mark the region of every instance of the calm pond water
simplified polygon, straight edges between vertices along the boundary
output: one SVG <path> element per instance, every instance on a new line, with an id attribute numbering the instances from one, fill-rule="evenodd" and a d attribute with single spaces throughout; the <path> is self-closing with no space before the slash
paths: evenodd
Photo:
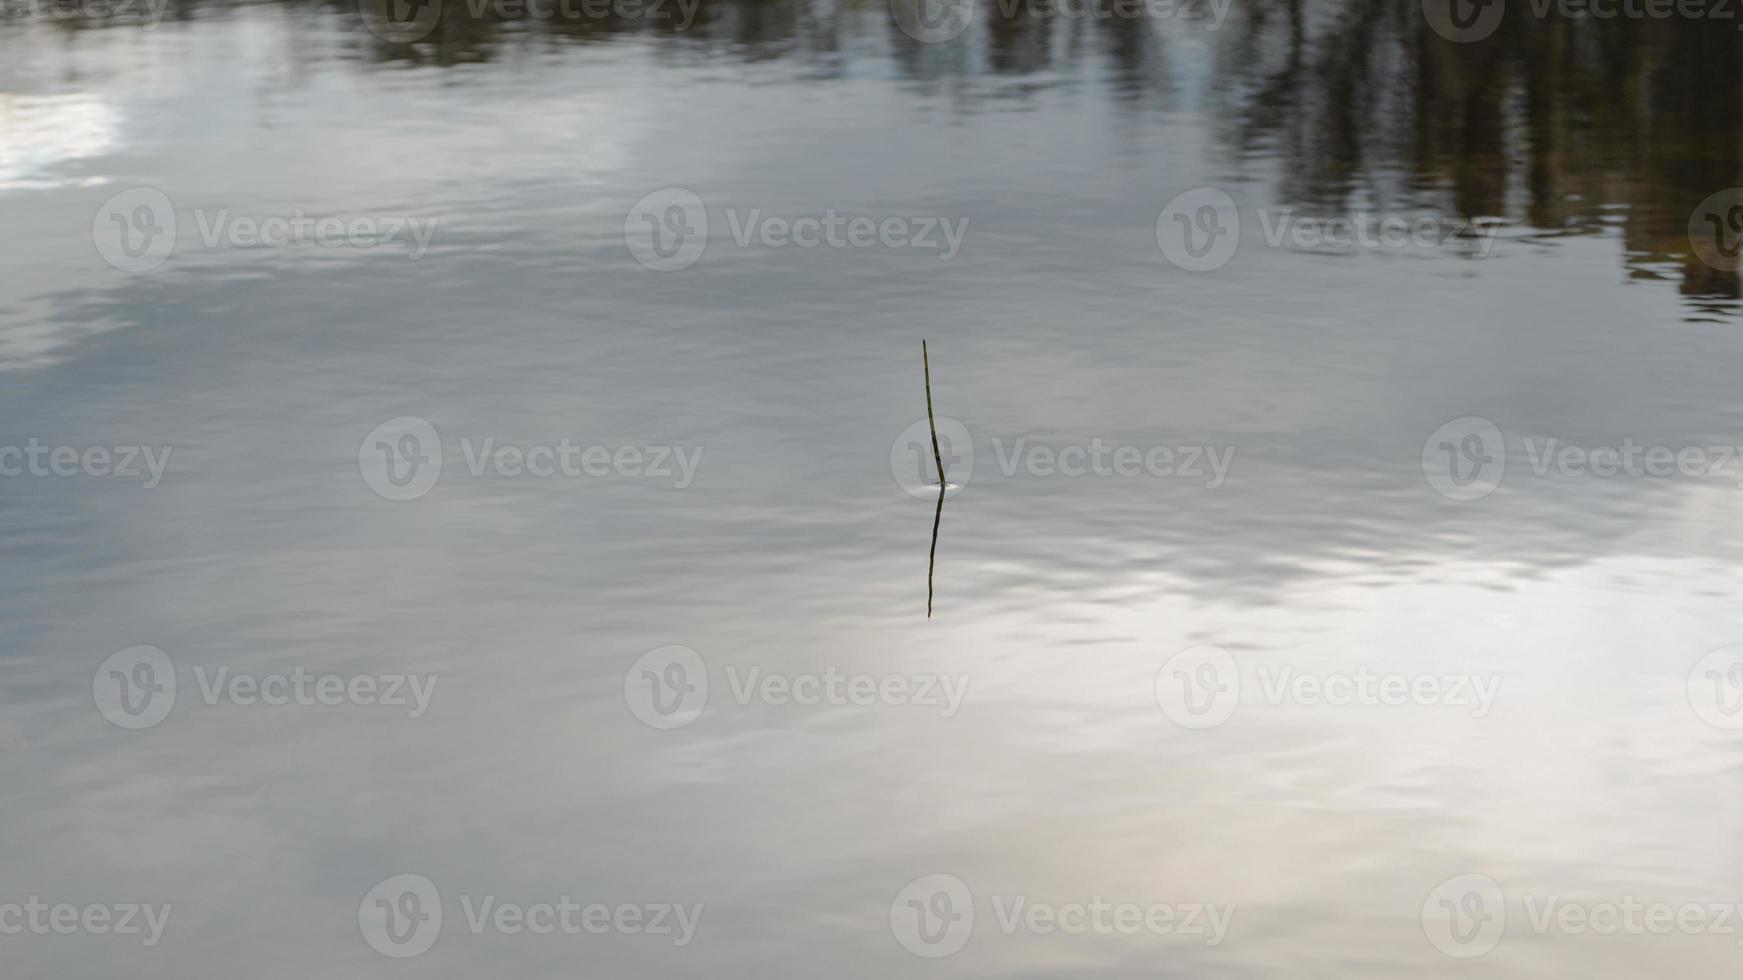
<path id="1" fill-rule="evenodd" d="M 971 12 L 821 1 L 510 7 L 450 0 L 394 9 L 267 1 L 74 10 L 0 5 L 0 813 L 0 959 L 9 977 L 1395 977 L 1730 976 L 1743 938 L 1743 562 L 1743 398 L 1737 236 L 1743 225 L 1743 33 L 1714 18 L 1434 20 L 1418 2 L 1252 2 L 1114 11 L 982 3 Z M 920 355 L 924 338 L 951 495 L 938 507 Z"/>

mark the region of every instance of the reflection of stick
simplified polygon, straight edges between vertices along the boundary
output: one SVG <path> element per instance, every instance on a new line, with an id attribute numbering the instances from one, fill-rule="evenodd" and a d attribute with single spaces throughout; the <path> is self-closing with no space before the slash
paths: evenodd
<path id="1" fill-rule="evenodd" d="M 922 343 L 923 353 L 923 367 L 928 413 L 928 419 L 931 430 L 931 437 L 940 485 L 942 491 L 947 484 L 941 456 L 933 411 L 932 395 L 930 386 L 929 367 L 929 360 L 925 339 Z"/>
<path id="2" fill-rule="evenodd" d="M 947 484 L 938 441 L 931 394 L 929 372 L 929 358 L 925 340 L 923 340 L 923 366 L 928 412 L 928 418 L 940 486 L 930 550 L 928 573 L 928 595 L 927 616 L 931 619 L 933 599 L 933 583 L 938 535 Z"/>
<path id="3" fill-rule="evenodd" d="M 943 503 L 945 499 L 944 489 L 941 485 L 940 492 L 935 511 L 935 520 L 932 534 L 928 573 L 928 597 L 927 616 L 931 619 L 933 598 L 933 577 L 935 566 L 936 551 Z"/>

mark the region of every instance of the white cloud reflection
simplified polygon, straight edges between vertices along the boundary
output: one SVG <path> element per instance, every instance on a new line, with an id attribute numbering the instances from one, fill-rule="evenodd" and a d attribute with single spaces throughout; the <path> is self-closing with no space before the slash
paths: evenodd
<path id="1" fill-rule="evenodd" d="M 97 157 L 109 152 L 117 142 L 120 114 L 104 100 L 88 94 L 30 96 L 0 93 L 0 190 L 37 189 L 75 184 L 62 174 L 66 163 Z"/>

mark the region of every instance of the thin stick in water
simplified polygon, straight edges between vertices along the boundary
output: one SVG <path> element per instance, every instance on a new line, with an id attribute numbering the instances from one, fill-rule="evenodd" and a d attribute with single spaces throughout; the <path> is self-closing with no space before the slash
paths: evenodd
<path id="1" fill-rule="evenodd" d="M 929 371 L 929 358 L 926 342 L 923 338 L 922 344 L 923 354 L 923 370 L 931 438 L 941 489 L 941 493 L 947 482 L 939 446 L 934 414 Z"/>
<path id="2" fill-rule="evenodd" d="M 923 340 L 923 369 L 930 429 L 939 481 L 939 496 L 936 508 L 929 555 L 927 616 L 931 619 L 934 589 L 933 585 L 936 557 L 936 552 L 942 509 L 948 484 L 940 451 L 933 408 L 929 371 L 929 356 L 925 340 Z"/>
<path id="3" fill-rule="evenodd" d="M 927 615 L 929 619 L 932 615 L 933 593 L 933 576 L 935 567 L 936 551 L 943 504 L 945 499 L 944 488 L 941 486 L 935 512 L 934 526 L 932 531 L 931 548 L 929 557 L 928 580 L 928 596 Z"/>

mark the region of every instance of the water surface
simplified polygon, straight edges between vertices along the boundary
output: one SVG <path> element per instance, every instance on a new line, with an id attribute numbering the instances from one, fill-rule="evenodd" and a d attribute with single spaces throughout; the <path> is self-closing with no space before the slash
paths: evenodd
<path id="1" fill-rule="evenodd" d="M 347 5 L 176 3 L 157 24 L 25 16 L 0 26 L 0 446 L 169 447 L 161 482 L 89 474 L 0 477 L 0 741 L 0 902 L 173 903 L 161 943 L 80 933 L 0 935 L 9 976 L 757 976 L 1362 977 L 1719 975 L 1736 964 L 1736 936 L 1535 931 L 1524 901 L 1715 903 L 1743 901 L 1743 756 L 1727 711 L 1738 690 L 1695 669 L 1709 651 L 1741 641 L 1739 461 L 1717 474 L 1605 477 L 1531 467 L 1542 446 L 1708 448 L 1743 442 L 1737 265 L 1701 257 L 1688 232 L 1706 198 L 1741 183 L 1738 33 L 1710 22 L 1507 22 L 1483 43 L 1444 41 L 1411 3 L 1235 3 L 1224 21 L 1002 16 L 988 3 L 959 38 L 921 43 L 881 3 L 704 2 L 686 29 L 634 18 L 543 23 L 467 16 L 456 4 L 416 43 L 384 41 Z M 693 942 L 636 934 L 472 934 L 461 901 L 556 902 L 701 903 Z M 199 679 L 216 672 L 437 678 L 428 708 L 204 703 Z M 1018 894 L 1033 903 L 1233 904 L 1228 934 L 1004 931 L 998 914 Z M 1500 683 L 1492 706 L 1267 704 L 1260 676 L 1469 676 Z M 968 222 L 959 248 L 738 245 L 734 222 L 826 216 Z M 471 474 L 468 454 L 491 445 L 700 450 L 692 476 Z M 295 215 L 434 222 L 427 249 L 205 244 L 204 226 Z M 752 669 L 771 676 L 958 677 L 968 686 L 958 711 L 911 703 L 801 705 L 734 693 Z M 969 433 L 975 468 L 942 511 L 934 616 L 924 614 L 934 502 L 919 492 L 920 339 L 929 339 L 936 410 Z M 408 872 L 440 886 L 446 923 L 433 949 L 402 961 L 370 948 L 357 908 L 379 881 Z M 1445 880 L 1490 877 L 1507 892 L 1507 938 L 1474 965 L 1436 947 L 1421 914 Z M 92 704 L 106 657 L 139 644 L 162 649 L 177 671 L 175 710 L 149 729 L 119 728 Z M 1070 477 L 1008 457 L 1022 446 L 1232 451 L 1224 480 L 1175 473 Z M 1391 214 L 1480 232 L 1428 248 L 1270 246 L 1263 228 L 1288 220 Z M 1240 704 L 1220 726 L 1189 729 L 1157 702 L 1170 657 L 1201 644 L 1224 649 L 1242 676 Z M 1203 187 L 1227 193 L 1243 221 L 1237 252 L 1213 271 L 1181 269 L 1157 243 L 1163 209 Z M 952 874 L 973 892 L 973 937 L 952 956 L 915 958 L 890 919 L 911 881 Z M 410 416 L 439 433 L 441 478 L 414 500 L 388 500 L 365 479 L 372 429 Z M 654 272 L 625 239 L 649 195 L 673 187 L 704 202 L 707 250 L 687 268 Z M 1492 494 L 1464 501 L 1437 491 L 1438 429 L 1472 416 L 1503 433 L 1507 474 Z M 151 269 L 116 268 L 105 203 L 136 187 L 162 192 L 178 220 L 174 255 Z M 645 725 L 638 657 L 674 644 L 696 651 L 710 680 L 706 707 L 681 727 Z"/>

